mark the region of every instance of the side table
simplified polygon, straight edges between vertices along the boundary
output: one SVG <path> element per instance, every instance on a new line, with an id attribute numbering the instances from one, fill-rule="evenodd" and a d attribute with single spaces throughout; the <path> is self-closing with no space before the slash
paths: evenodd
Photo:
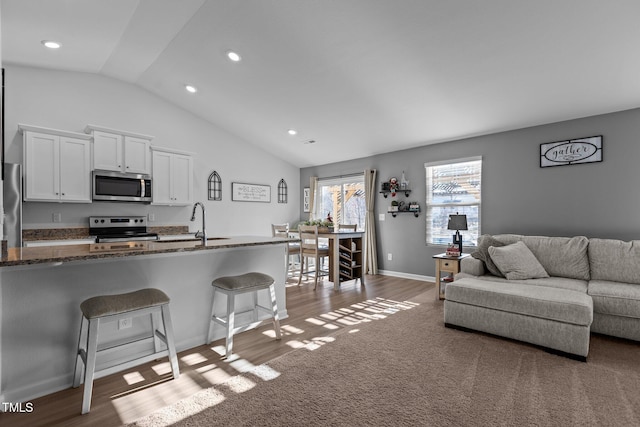
<path id="1" fill-rule="evenodd" d="M 437 288 L 436 299 L 441 300 L 445 298 L 445 290 L 446 284 L 453 281 L 453 275 L 460 272 L 460 261 L 464 258 L 469 256 L 469 254 L 463 254 L 459 256 L 450 256 L 443 252 L 442 254 L 434 255 L 436 276 L 436 286 Z M 441 273 L 451 273 L 443 277 Z"/>

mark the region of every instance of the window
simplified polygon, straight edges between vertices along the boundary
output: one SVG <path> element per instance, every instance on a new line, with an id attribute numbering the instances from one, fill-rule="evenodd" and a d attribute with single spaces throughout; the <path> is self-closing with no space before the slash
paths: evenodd
<path id="1" fill-rule="evenodd" d="M 326 219 L 328 213 L 330 214 L 335 224 L 357 224 L 359 231 L 363 231 L 366 211 L 364 177 L 363 173 L 358 175 L 345 177 L 324 179 L 320 178 L 317 185 L 317 191 L 315 199 L 315 218 L 320 219 Z"/>
<path id="2" fill-rule="evenodd" d="M 476 246 L 480 230 L 481 180 L 482 159 L 478 157 L 433 163 L 425 163 L 426 175 L 426 244 L 441 245 L 447 245 L 452 242 L 452 236 L 456 232 L 447 229 L 449 215 L 457 213 L 467 215 L 468 230 L 461 232 L 463 239 L 463 246 Z"/>

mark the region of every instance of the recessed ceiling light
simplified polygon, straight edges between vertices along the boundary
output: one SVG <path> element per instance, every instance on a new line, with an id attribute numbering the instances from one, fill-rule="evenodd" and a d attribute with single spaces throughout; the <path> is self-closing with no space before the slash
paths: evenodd
<path id="1" fill-rule="evenodd" d="M 197 88 L 191 85 L 185 85 L 185 89 L 189 92 L 191 93 L 195 93 L 197 92 Z"/>
<path id="2" fill-rule="evenodd" d="M 57 42 L 49 40 L 42 40 L 41 43 L 46 47 L 52 49 L 57 49 L 61 47 L 61 44 Z"/>
<path id="3" fill-rule="evenodd" d="M 297 131 L 294 129 L 289 129 L 288 132 L 288 134 L 293 136 L 297 134 Z"/>
<path id="4" fill-rule="evenodd" d="M 235 62 L 239 62 L 241 60 L 241 56 L 237 53 L 233 51 L 229 51 L 227 52 L 227 56 L 231 61 Z"/>

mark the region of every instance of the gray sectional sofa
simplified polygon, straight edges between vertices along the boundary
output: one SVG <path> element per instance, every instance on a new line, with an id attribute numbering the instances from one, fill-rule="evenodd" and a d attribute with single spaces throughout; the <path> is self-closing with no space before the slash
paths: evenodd
<path id="1" fill-rule="evenodd" d="M 494 236 L 484 235 L 480 237 L 477 250 L 461 262 L 461 271 L 445 289 L 444 318 L 446 326 L 480 331 L 531 343 L 585 361 L 588 354 L 590 333 L 595 332 L 640 341 L 640 241 L 627 242 L 618 240 L 577 237 L 553 237 L 504 234 Z"/>

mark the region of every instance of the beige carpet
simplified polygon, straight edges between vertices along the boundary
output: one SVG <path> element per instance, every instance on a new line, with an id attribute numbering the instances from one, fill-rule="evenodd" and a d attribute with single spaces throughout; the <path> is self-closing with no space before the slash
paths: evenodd
<path id="1" fill-rule="evenodd" d="M 206 390 L 138 421 L 135 426 L 177 425 L 182 426 L 300 426 L 311 425 L 334 426 L 494 426 L 640 426 L 640 344 L 597 335 L 593 335 L 587 364 L 547 353 L 539 348 L 478 333 L 470 333 L 444 328 L 442 302 L 434 302 L 433 290 L 413 300 L 417 304 L 409 309 L 405 306 L 387 310 L 386 318 L 342 330 L 315 350 L 299 349 L 219 386 Z"/>

